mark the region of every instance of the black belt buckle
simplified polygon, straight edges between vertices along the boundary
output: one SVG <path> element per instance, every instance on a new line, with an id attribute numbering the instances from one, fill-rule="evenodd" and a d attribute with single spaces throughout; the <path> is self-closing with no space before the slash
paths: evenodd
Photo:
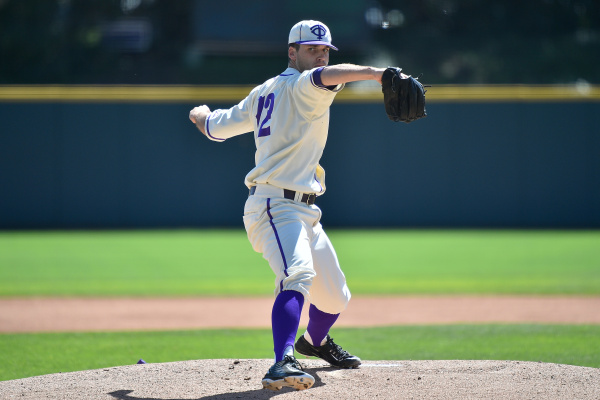
<path id="1" fill-rule="evenodd" d="M 302 198 L 302 202 L 307 204 L 309 206 L 314 204 L 316 199 L 316 194 L 304 194 Z"/>
<path id="2" fill-rule="evenodd" d="M 303 194 L 300 200 L 301 203 L 306 203 L 307 205 L 311 205 L 315 203 L 316 195 L 317 194 Z M 290 200 L 295 200 L 296 192 L 291 190 L 285 189 L 284 190 L 284 197 Z"/>

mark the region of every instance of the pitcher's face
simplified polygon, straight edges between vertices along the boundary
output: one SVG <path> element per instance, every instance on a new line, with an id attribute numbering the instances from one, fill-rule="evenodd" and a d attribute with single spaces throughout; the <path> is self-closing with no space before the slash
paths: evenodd
<path id="1" fill-rule="evenodd" d="M 319 67 L 327 66 L 329 62 L 329 57 L 330 47 L 323 45 L 302 45 L 301 43 L 299 51 L 290 46 L 289 58 L 295 62 L 295 67 L 301 72 Z"/>

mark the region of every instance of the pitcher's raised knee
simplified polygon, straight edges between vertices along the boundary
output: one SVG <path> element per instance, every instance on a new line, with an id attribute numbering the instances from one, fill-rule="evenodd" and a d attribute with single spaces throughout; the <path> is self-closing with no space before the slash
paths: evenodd
<path id="1" fill-rule="evenodd" d="M 346 285 L 343 290 L 332 292 L 324 293 L 326 294 L 321 293 L 317 296 L 315 293 L 311 298 L 311 303 L 313 304 L 322 311 L 331 314 L 337 314 L 342 312 L 346 309 L 352 295 Z"/>

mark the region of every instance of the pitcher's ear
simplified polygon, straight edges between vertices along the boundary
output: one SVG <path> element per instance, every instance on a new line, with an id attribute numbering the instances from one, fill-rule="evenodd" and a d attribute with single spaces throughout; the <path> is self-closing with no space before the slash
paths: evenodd
<path id="1" fill-rule="evenodd" d="M 295 47 L 296 46 L 290 45 L 288 48 L 288 58 L 291 60 L 295 60 L 296 58 L 297 51 Z"/>

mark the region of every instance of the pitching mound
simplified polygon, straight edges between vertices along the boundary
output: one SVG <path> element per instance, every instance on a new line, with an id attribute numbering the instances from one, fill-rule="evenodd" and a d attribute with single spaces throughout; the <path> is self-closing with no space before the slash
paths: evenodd
<path id="1" fill-rule="evenodd" d="M 289 389 L 273 392 L 261 388 L 262 377 L 271 364 L 272 360 L 227 360 L 223 359 L 135 365 L 77 372 L 54 374 L 9 381 L 0 382 L 0 399 L 134 399 L 155 400 L 194 399 L 296 399 L 310 398 L 323 400 L 336 399 L 396 399 L 400 398 L 445 399 L 469 398 L 476 399 L 600 399 L 600 369 L 555 364 L 511 361 L 365 361 L 361 368 L 354 370 L 337 370 L 320 361 L 302 359 L 301 364 L 317 379 L 313 388 L 299 392 Z"/>

